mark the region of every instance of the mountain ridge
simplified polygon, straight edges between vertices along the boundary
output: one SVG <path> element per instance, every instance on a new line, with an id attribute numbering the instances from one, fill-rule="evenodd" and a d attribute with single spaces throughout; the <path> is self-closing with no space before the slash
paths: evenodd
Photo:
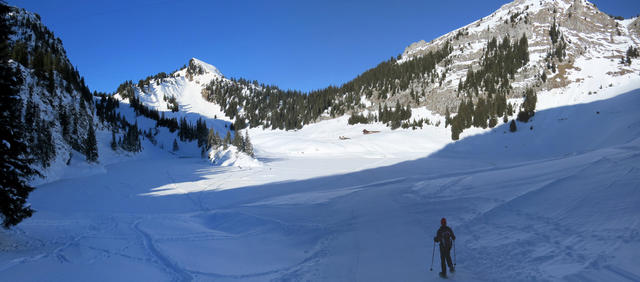
<path id="1" fill-rule="evenodd" d="M 582 77 L 581 72 L 586 60 L 597 59 L 624 60 L 629 47 L 637 46 L 640 41 L 640 19 L 619 20 L 599 11 L 592 3 L 582 0 L 543 1 L 527 0 L 517 0 L 504 5 L 488 16 L 456 29 L 429 42 L 419 41 L 408 46 L 401 55 L 362 73 L 352 80 L 338 87 L 331 87 L 306 93 L 307 97 L 316 94 L 326 96 L 321 99 L 304 97 L 304 93 L 297 91 L 284 91 L 274 87 L 243 79 L 228 79 L 222 76 L 202 89 L 204 99 L 218 104 L 229 120 L 236 121 L 243 125 L 290 129 L 298 129 L 307 124 L 347 114 L 358 115 L 361 122 L 380 121 L 384 106 L 397 109 L 398 105 L 414 108 L 424 107 L 442 115 L 459 112 L 458 106 L 470 99 L 476 108 L 480 98 L 491 99 L 496 93 L 508 99 L 522 98 L 529 87 L 535 91 L 559 89 L 589 79 L 600 79 L 603 85 L 609 85 L 608 78 L 640 71 L 640 65 L 631 59 L 629 64 L 609 65 L 600 78 Z M 528 56 L 526 63 L 514 70 L 507 77 L 490 78 L 497 75 L 483 70 L 482 62 L 492 54 L 485 54 L 488 45 L 494 37 L 500 43 L 507 39 L 512 42 L 526 36 Z M 276 106 L 263 107 L 274 97 L 281 104 L 294 104 L 297 110 Z M 392 128 L 409 125 L 411 120 L 405 119 L 400 122 L 388 123 Z M 476 83 L 468 78 L 470 70 L 476 71 Z M 517 111 L 517 103 L 512 107 Z"/>

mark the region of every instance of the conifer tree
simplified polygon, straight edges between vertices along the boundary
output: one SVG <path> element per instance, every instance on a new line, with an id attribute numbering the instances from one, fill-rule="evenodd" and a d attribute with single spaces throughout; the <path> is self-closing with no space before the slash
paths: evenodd
<path id="1" fill-rule="evenodd" d="M 110 145 L 112 150 L 115 151 L 117 150 L 117 144 L 115 136 L 115 129 L 113 129 L 112 132 L 112 139 L 110 143 Z"/>
<path id="2" fill-rule="evenodd" d="M 462 121 L 463 123 L 462 117 L 458 116 L 456 116 L 452 119 L 451 126 L 451 135 L 452 140 L 459 140 L 459 136 L 462 132 L 463 130 Z"/>
<path id="3" fill-rule="evenodd" d="M 535 114 L 535 109 L 537 101 L 537 96 L 534 90 L 530 88 L 528 88 L 525 92 L 525 98 L 522 106 L 523 110 L 518 113 L 518 118 L 517 116 L 518 121 L 524 122 L 528 122 L 530 118 L 534 116 Z"/>
<path id="4" fill-rule="evenodd" d="M 129 126 L 125 135 L 122 141 L 122 145 L 121 146 L 124 150 L 132 152 L 139 152 L 142 150 L 139 135 L 138 129 L 137 124 L 131 125 Z"/>
<path id="5" fill-rule="evenodd" d="M 451 122 L 451 118 L 450 113 L 448 108 L 447 106 L 445 113 L 445 128 L 449 127 L 448 126 Z"/>
<path id="6" fill-rule="evenodd" d="M 176 139 L 174 137 L 172 151 L 175 152 L 177 152 L 179 149 L 179 147 Z"/>
<path id="7" fill-rule="evenodd" d="M 517 127 L 515 121 L 516 120 L 512 120 L 509 127 L 510 128 L 510 132 L 514 132 L 517 131 Z"/>
<path id="8" fill-rule="evenodd" d="M 223 145 L 225 150 L 228 149 L 229 144 L 230 146 L 231 140 L 231 135 L 230 130 L 228 130 L 225 137 L 223 141 Z"/>
<path id="9" fill-rule="evenodd" d="M 98 153 L 97 142 L 92 120 L 91 122 L 90 120 L 87 136 L 84 143 L 85 155 L 87 161 L 90 162 L 97 162 L 98 158 Z"/>
<path id="10" fill-rule="evenodd" d="M 488 123 L 489 128 L 492 128 L 496 126 L 498 121 L 497 122 L 497 118 L 495 116 L 491 116 L 489 120 L 489 125 Z"/>
<path id="11" fill-rule="evenodd" d="M 210 148 L 215 148 L 219 146 L 218 140 L 216 140 L 216 134 L 214 130 L 213 129 L 209 129 L 208 135 L 207 138 L 207 147 Z"/>
<path id="12" fill-rule="evenodd" d="M 252 144 L 250 140 L 248 131 L 245 132 L 244 145 L 244 152 L 249 155 L 249 156 L 254 157 L 254 149 Z"/>
<path id="13" fill-rule="evenodd" d="M 222 146 L 223 140 L 218 133 L 219 132 L 215 132 L 214 140 L 215 140 L 216 147 L 219 147 L 221 144 Z"/>
<path id="14" fill-rule="evenodd" d="M 244 142 L 243 137 L 240 131 L 237 131 L 234 136 L 232 143 L 232 145 L 236 147 L 238 150 L 239 151 L 244 152 L 244 145 L 243 147 Z"/>
<path id="15" fill-rule="evenodd" d="M 37 127 L 36 139 L 32 146 L 33 146 L 35 150 L 34 155 L 40 160 L 42 167 L 47 167 L 50 165 L 50 161 L 54 158 L 56 153 L 54 141 L 52 137 L 51 128 L 45 120 L 40 120 Z"/>
<path id="16" fill-rule="evenodd" d="M 69 139 L 70 129 L 69 127 L 71 122 L 70 122 L 68 113 L 66 108 L 63 103 L 60 103 L 60 106 L 58 110 L 58 116 L 59 120 L 62 130 L 62 135 L 64 140 L 68 141 Z"/>
<path id="17" fill-rule="evenodd" d="M 196 135 L 198 143 L 198 147 L 206 147 L 207 143 L 208 133 L 209 133 L 207 129 L 206 122 L 200 118 L 199 118 L 196 123 Z"/>

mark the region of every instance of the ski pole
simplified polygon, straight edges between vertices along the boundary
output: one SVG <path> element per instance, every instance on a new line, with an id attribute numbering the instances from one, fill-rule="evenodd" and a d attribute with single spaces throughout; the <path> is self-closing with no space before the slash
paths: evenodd
<path id="1" fill-rule="evenodd" d="M 456 266 L 456 256 L 457 258 L 456 254 L 455 241 L 456 240 L 453 240 L 454 257 L 454 266 Z"/>
<path id="2" fill-rule="evenodd" d="M 435 249 L 435 241 L 433 244 L 432 254 L 432 258 L 430 270 L 430 271 L 434 270 L 432 268 L 433 264 Z"/>

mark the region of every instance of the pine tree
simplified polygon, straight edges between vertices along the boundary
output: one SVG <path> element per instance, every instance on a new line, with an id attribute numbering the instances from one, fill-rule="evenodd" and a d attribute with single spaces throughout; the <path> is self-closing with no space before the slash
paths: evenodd
<path id="1" fill-rule="evenodd" d="M 533 113 L 535 110 L 537 102 L 537 96 L 535 92 L 532 88 L 528 88 L 525 93 L 525 99 L 523 103 L 523 107 L 526 112 L 530 112 L 533 117 Z"/>
<path id="2" fill-rule="evenodd" d="M 245 153 L 252 157 L 254 157 L 254 149 L 252 144 L 250 140 L 248 131 L 245 132 L 244 145 L 244 149 Z"/>
<path id="3" fill-rule="evenodd" d="M 214 143 L 215 141 L 216 147 L 222 146 L 221 145 L 223 144 L 223 140 L 218 133 L 219 132 L 215 132 L 214 141 L 215 139 Z"/>
<path id="4" fill-rule="evenodd" d="M 525 92 L 525 98 L 522 106 L 523 110 L 518 113 L 518 118 L 517 116 L 518 121 L 524 122 L 528 122 L 530 118 L 534 116 L 535 114 L 535 109 L 537 101 L 537 96 L 534 90 L 530 88 L 528 88 Z"/>
<path id="5" fill-rule="evenodd" d="M 121 147 L 125 150 L 131 152 L 139 152 L 142 150 L 139 135 L 137 124 L 136 122 L 136 124 L 129 126 L 125 135 L 122 141 L 122 143 Z"/>
<path id="6" fill-rule="evenodd" d="M 62 130 L 62 135 L 64 140 L 69 141 L 70 129 L 69 127 L 71 122 L 70 122 L 66 107 L 64 106 L 62 102 L 61 101 L 58 111 L 58 116 Z"/>
<path id="7" fill-rule="evenodd" d="M 54 158 L 56 153 L 54 141 L 52 137 L 51 128 L 45 120 L 40 120 L 37 127 L 37 133 L 36 131 L 37 138 L 34 143 L 33 146 L 35 149 L 34 155 L 40 160 L 42 166 L 46 168 L 50 165 L 50 161 Z"/>
<path id="8" fill-rule="evenodd" d="M 232 145 L 236 147 L 238 150 L 239 151 L 244 152 L 244 148 L 243 143 L 244 145 L 243 137 L 240 131 L 237 131 L 234 136 L 232 143 Z"/>
<path id="9" fill-rule="evenodd" d="M 231 135 L 230 130 L 228 130 L 225 137 L 223 141 L 223 145 L 225 150 L 228 149 L 229 144 L 230 146 L 231 140 Z"/>
<path id="10" fill-rule="evenodd" d="M 206 124 L 206 122 L 200 118 L 199 118 L 196 123 L 196 131 L 198 147 L 203 147 L 203 148 L 207 146 L 208 132 L 209 134 Z"/>
<path id="11" fill-rule="evenodd" d="M 179 149 L 179 147 L 176 139 L 174 138 L 172 150 L 173 152 L 177 152 Z"/>
<path id="12" fill-rule="evenodd" d="M 216 140 L 216 134 L 214 130 L 213 129 L 209 129 L 208 135 L 207 138 L 207 146 L 209 149 L 212 148 L 216 148 L 220 145 L 217 141 L 219 140 Z"/>
<path id="13" fill-rule="evenodd" d="M 112 150 L 115 151 L 117 150 L 117 144 L 115 136 L 115 129 L 113 129 L 112 132 L 112 139 L 110 143 L 110 145 Z"/>
<path id="14" fill-rule="evenodd" d="M 87 137 L 85 140 L 84 145 L 85 152 L 84 153 L 87 161 L 90 162 L 97 162 L 98 158 L 98 153 L 97 142 L 95 132 L 95 130 L 93 126 L 93 121 L 89 122 L 89 126 L 88 130 Z"/>
<path id="15" fill-rule="evenodd" d="M 514 132 L 517 131 L 517 127 L 515 121 L 516 120 L 512 120 L 509 126 L 510 130 L 510 132 Z"/>
<path id="16" fill-rule="evenodd" d="M 26 177 L 38 173 L 30 167 L 32 160 L 27 158 L 28 152 L 24 137 L 24 131 L 21 114 L 22 102 L 18 95 L 19 87 L 22 83 L 22 76 L 9 64 L 8 43 L 9 35 L 11 31 L 5 19 L 10 8 L 2 2 L 0 3 L 0 27 L 0 130 L 1 134 L 0 149 L 0 209 L 3 227 L 8 228 L 17 224 L 32 215 L 33 211 L 26 203 L 29 194 L 34 188 L 27 183 Z"/>
<path id="17" fill-rule="evenodd" d="M 450 126 L 451 120 L 451 118 L 450 113 L 448 108 L 447 106 L 445 113 L 445 128 L 447 128 L 449 124 Z"/>
<path id="18" fill-rule="evenodd" d="M 488 123 L 489 128 L 492 128 L 496 126 L 498 121 L 497 122 L 497 118 L 495 116 L 491 116 L 489 120 L 489 125 Z"/>
<path id="19" fill-rule="evenodd" d="M 452 140 L 459 140 L 459 136 L 462 132 L 463 130 L 462 121 L 463 123 L 462 117 L 461 117 L 457 115 L 452 119 L 451 126 L 451 135 Z"/>

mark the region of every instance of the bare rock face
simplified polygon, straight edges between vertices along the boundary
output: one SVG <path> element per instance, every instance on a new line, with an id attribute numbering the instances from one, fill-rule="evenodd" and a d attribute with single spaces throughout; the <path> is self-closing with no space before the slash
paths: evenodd
<path id="1" fill-rule="evenodd" d="M 636 37 L 640 37 L 640 18 L 637 18 L 631 22 L 628 27 L 630 32 Z"/>
<path id="2" fill-rule="evenodd" d="M 518 71 L 512 84 L 513 88 L 508 97 L 521 96 L 525 88 L 530 87 L 541 89 L 560 88 L 572 83 L 565 75 L 566 71 L 574 68 L 575 59 L 582 58 L 604 57 L 619 60 L 630 45 L 638 46 L 640 39 L 640 19 L 630 20 L 617 20 L 598 10 L 595 5 L 585 0 L 517 0 L 503 6 L 492 14 L 461 28 L 444 35 L 430 42 L 420 41 L 412 44 L 405 49 L 399 64 L 436 50 L 448 41 L 453 47 L 450 64 L 438 66 L 440 73 L 446 73 L 446 79 L 441 85 L 425 84 L 415 80 L 411 86 L 426 93 L 420 103 L 437 112 L 442 113 L 447 109 L 456 108 L 463 95 L 456 90 L 460 80 L 464 80 L 468 69 L 478 69 L 487 44 L 493 37 L 502 40 L 506 35 L 513 41 L 526 34 L 529 44 L 530 62 Z M 554 21 L 558 28 L 560 38 L 566 45 L 566 55 L 562 60 L 551 58 L 549 54 L 555 50 L 550 34 Z M 544 82 L 539 78 L 543 72 L 550 78 Z M 555 72 L 550 71 L 551 64 Z"/>

